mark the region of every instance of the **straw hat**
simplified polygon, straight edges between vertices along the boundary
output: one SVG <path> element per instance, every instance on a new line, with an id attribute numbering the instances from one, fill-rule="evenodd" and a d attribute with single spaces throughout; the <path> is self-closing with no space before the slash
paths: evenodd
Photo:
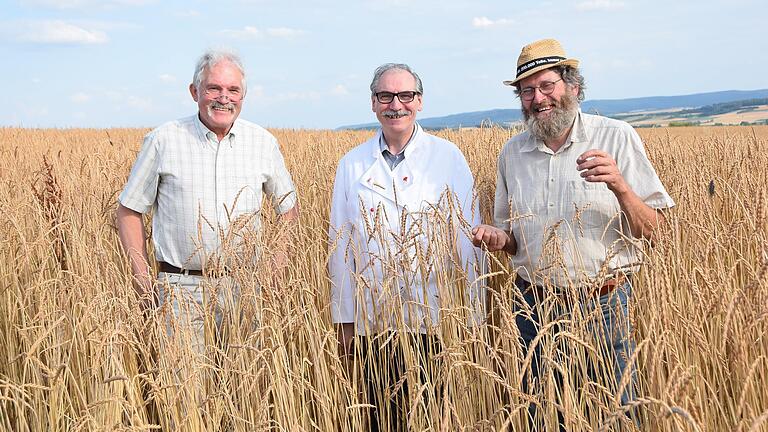
<path id="1" fill-rule="evenodd" d="M 578 67 L 579 61 L 575 59 L 568 59 L 562 47 L 558 41 L 554 39 L 544 39 L 532 43 L 523 47 L 517 62 L 517 71 L 515 80 L 509 80 L 502 82 L 506 85 L 514 85 L 519 81 L 542 70 L 562 65 L 566 65 L 574 67 Z"/>

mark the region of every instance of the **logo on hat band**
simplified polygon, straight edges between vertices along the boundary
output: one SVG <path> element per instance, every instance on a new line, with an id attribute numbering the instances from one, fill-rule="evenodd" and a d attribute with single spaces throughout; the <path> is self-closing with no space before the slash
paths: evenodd
<path id="1" fill-rule="evenodd" d="M 544 65 L 556 63 L 565 60 L 565 57 L 557 56 L 549 56 L 535 59 L 528 62 L 522 65 L 517 68 L 517 77 L 521 74 L 534 67 Z"/>

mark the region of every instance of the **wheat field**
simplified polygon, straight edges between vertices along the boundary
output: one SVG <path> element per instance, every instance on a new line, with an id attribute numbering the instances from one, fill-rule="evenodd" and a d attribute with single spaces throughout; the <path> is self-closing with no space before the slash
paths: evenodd
<path id="1" fill-rule="evenodd" d="M 336 164 L 345 152 L 371 135 L 371 131 L 274 130 L 297 188 L 301 207 L 300 223 L 289 239 L 277 230 L 274 215 L 266 213 L 261 247 L 267 257 L 277 241 L 290 241 L 292 254 L 288 271 L 272 286 L 269 265 L 262 263 L 236 276 L 244 297 L 241 314 L 259 318 L 229 324 L 227 344 L 211 343 L 203 354 L 190 349 L 183 333 L 168 338 L 161 310 L 144 317 L 139 310 L 127 264 L 119 246 L 114 219 L 116 202 L 146 129 L 50 130 L 0 128 L 0 429 L 12 431 L 186 430 L 366 431 L 370 408 L 361 389 L 359 367 L 338 359 L 335 328 L 330 324 L 330 287 L 327 275 L 329 203 Z M 515 307 L 519 294 L 501 254 L 489 280 L 489 322 L 481 328 L 468 328 L 456 320 L 440 324 L 440 366 L 432 382 L 408 389 L 413 401 L 408 419 L 409 430 L 470 431 L 529 430 L 528 407 L 537 406 L 535 422 L 541 430 L 555 430 L 559 416 L 569 430 L 730 431 L 768 431 L 768 127 L 641 128 L 651 161 L 678 207 L 668 215 L 668 232 L 647 254 L 645 267 L 636 276 L 631 311 L 637 345 L 638 396 L 630 406 L 620 406 L 612 377 L 585 373 L 587 363 L 601 367 L 599 348 L 578 319 L 559 326 L 560 333 L 543 342 L 544 361 L 568 379 L 556 386 L 552 375 L 543 374 L 541 388 L 529 394 L 521 391 L 520 382 L 527 366 L 516 336 Z M 438 132 L 461 147 L 475 176 L 484 221 L 491 221 L 497 152 L 514 131 L 491 127 Z"/>

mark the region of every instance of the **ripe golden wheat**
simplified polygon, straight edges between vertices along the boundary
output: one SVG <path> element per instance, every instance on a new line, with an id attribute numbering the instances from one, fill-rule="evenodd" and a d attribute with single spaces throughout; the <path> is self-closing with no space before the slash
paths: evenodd
<path id="1" fill-rule="evenodd" d="M 75 430 L 282 430 L 365 431 L 370 408 L 360 382 L 360 369 L 338 357 L 335 330 L 330 323 L 327 230 L 330 197 L 336 164 L 343 154 L 372 133 L 353 131 L 275 130 L 300 195 L 301 220 L 293 239 L 291 265 L 275 286 L 267 263 L 244 268 L 234 275 L 244 296 L 239 313 L 252 319 L 226 324 L 226 346 L 210 339 L 206 353 L 193 352 L 183 332 L 168 339 L 162 310 L 147 318 L 140 314 L 114 224 L 115 205 L 145 130 L 45 130 L 1 128 L 0 143 L 0 429 L 18 431 Z M 485 327 L 467 327 L 459 304 L 446 310 L 438 329 L 442 346 L 433 380 L 409 389 L 411 404 L 408 417 L 411 430 L 528 430 L 528 406 L 538 406 L 536 422 L 553 431 L 559 414 L 569 430 L 599 431 L 640 429 L 658 431 L 768 431 L 768 127 L 641 129 L 651 160 L 678 207 L 669 214 L 669 231 L 649 253 L 637 278 L 631 310 L 638 348 L 639 397 L 628 406 L 620 406 L 618 396 L 628 377 L 611 377 L 603 361 L 602 349 L 588 329 L 590 314 L 542 323 L 560 331 L 541 337 L 545 367 L 538 392 L 521 391 L 530 362 L 517 342 L 516 314 L 525 312 L 502 255 L 495 256 L 489 279 L 490 319 Z M 512 132 L 495 127 L 439 132 L 462 149 L 475 176 L 484 221 L 491 220 L 497 154 Z M 275 216 L 265 210 L 264 234 L 256 241 L 266 256 L 285 236 L 275 232 Z M 416 352 L 406 352 L 407 374 L 418 376 Z M 459 290 L 461 279 L 444 277 Z M 587 366 L 597 369 L 598 380 L 586 372 Z M 437 241 L 430 248 L 450 247 Z"/>

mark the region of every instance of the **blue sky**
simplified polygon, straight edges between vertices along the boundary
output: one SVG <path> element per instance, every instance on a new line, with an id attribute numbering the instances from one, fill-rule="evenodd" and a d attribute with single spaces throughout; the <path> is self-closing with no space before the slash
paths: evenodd
<path id="1" fill-rule="evenodd" d="M 187 90 L 196 60 L 207 47 L 227 46 L 237 50 L 245 61 L 249 86 L 241 117 L 269 127 L 328 128 L 374 121 L 368 88 L 373 70 L 384 62 L 407 62 L 421 75 L 426 90 L 421 118 L 488 109 L 520 107 L 511 89 L 500 82 L 513 77 L 517 57 L 523 44 L 548 36 L 560 39 L 569 56 L 579 59 L 587 82 L 587 99 L 612 99 L 683 94 L 734 89 L 748 90 L 768 87 L 768 30 L 768 4 L 763 0 L 694 1 L 620 0 L 527 1 L 373 0 L 234 0 L 226 1 L 94 0 L 0 0 L 0 54 L 4 60 L 1 73 L 6 102 L 0 108 L 0 125 L 34 127 L 151 127 L 195 112 L 196 107 Z"/>

